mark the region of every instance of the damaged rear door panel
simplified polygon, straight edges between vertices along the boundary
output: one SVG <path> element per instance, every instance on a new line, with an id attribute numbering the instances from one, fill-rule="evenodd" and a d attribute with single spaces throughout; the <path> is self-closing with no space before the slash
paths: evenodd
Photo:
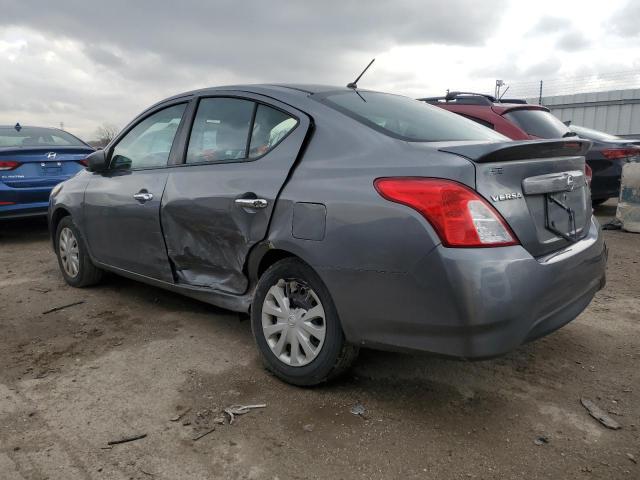
<path id="1" fill-rule="evenodd" d="M 242 294 L 248 289 L 248 280 L 244 271 L 245 260 L 252 246 L 265 238 L 275 202 L 301 150 L 310 127 L 310 120 L 307 115 L 275 100 L 250 93 L 225 91 L 215 96 L 204 97 L 200 99 L 181 165 L 174 166 L 169 174 L 162 201 L 161 218 L 167 249 L 177 283 L 210 288 L 234 294 Z M 247 149 L 243 155 L 238 146 L 244 141 Z"/>

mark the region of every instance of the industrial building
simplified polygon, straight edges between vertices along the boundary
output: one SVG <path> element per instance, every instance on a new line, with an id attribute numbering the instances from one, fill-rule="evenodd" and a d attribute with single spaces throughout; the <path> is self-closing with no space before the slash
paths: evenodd
<path id="1" fill-rule="evenodd" d="M 568 95 L 562 95 L 542 97 L 542 104 L 548 107 L 552 113 L 563 121 L 570 121 L 574 124 L 583 126 L 627 138 L 640 138 L 640 88 L 634 89 L 615 90 L 589 93 L 579 93 Z M 528 99 L 529 103 L 538 103 L 539 99 Z"/>

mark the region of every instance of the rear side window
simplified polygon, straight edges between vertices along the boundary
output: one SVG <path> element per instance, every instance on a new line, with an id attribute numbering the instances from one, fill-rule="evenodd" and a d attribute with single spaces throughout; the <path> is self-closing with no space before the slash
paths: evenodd
<path id="1" fill-rule="evenodd" d="M 362 123 L 387 135 L 409 141 L 426 142 L 476 140 L 502 141 L 507 140 L 504 136 L 472 121 L 458 115 L 420 101 L 401 96 L 377 92 L 355 91 L 333 93 L 320 97 L 320 101 Z"/>
<path id="2" fill-rule="evenodd" d="M 571 132 L 566 125 L 551 113 L 543 110 L 535 110 L 519 109 L 504 114 L 505 117 L 513 122 L 528 134 L 540 138 L 561 138 Z"/>
<path id="3" fill-rule="evenodd" d="M 205 98 L 200 101 L 191 134 L 187 154 L 187 163 L 218 162 L 232 162 L 257 158 L 265 154 L 277 145 L 297 124 L 297 120 L 290 115 L 274 108 L 248 100 L 233 98 Z"/>
<path id="4" fill-rule="evenodd" d="M 31 147 L 54 146 L 79 146 L 86 147 L 87 145 L 72 135 L 66 132 L 61 130 L 37 127 L 22 127 L 17 130 L 12 127 L 0 127 L 0 147 Z"/>
<path id="5" fill-rule="evenodd" d="M 247 158 L 247 148 L 255 103 L 247 100 L 232 98 L 205 98 L 200 101 L 190 137 L 186 163 L 218 162 L 233 161 Z"/>
<path id="6" fill-rule="evenodd" d="M 267 106 L 259 103 L 256 113 L 252 131 L 249 158 L 256 158 L 265 154 L 279 143 L 297 125 L 297 120 L 286 113 Z"/>

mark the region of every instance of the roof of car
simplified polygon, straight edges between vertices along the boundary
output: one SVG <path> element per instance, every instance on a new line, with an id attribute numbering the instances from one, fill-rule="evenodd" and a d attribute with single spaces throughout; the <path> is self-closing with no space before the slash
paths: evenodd
<path id="1" fill-rule="evenodd" d="M 547 107 L 541 105 L 531 104 L 518 104 L 502 103 L 494 104 L 492 108 L 496 113 L 501 114 L 505 113 L 509 111 L 518 110 L 537 110 L 550 111 Z"/>
<path id="2" fill-rule="evenodd" d="M 459 106 L 460 107 L 472 106 L 477 107 L 488 107 L 498 114 L 502 114 L 509 111 L 521 109 L 538 110 L 542 110 L 549 111 L 545 106 L 527 103 L 526 100 L 513 98 L 504 99 L 485 94 L 473 92 L 466 92 L 450 91 L 445 96 L 420 98 L 419 100 L 435 105 L 445 107 Z"/>
<path id="3" fill-rule="evenodd" d="M 265 83 L 263 84 L 246 84 L 228 85 L 204 88 L 183 93 L 175 96 L 175 98 L 190 95 L 211 93 L 222 90 L 236 90 L 253 92 L 257 93 L 266 90 L 279 90 L 296 91 L 306 95 L 324 93 L 334 91 L 346 91 L 351 90 L 344 86 L 338 86 L 314 84 L 273 84 Z"/>
<path id="4" fill-rule="evenodd" d="M 64 130 L 62 130 L 56 127 L 47 127 L 32 125 L 22 125 L 21 123 L 20 128 L 36 128 L 49 130 L 62 131 L 67 133 L 69 133 Z M 0 129 L 1 128 L 15 129 L 15 125 L 0 125 Z"/>
<path id="5" fill-rule="evenodd" d="M 166 98 L 148 107 L 143 113 L 153 109 L 162 104 L 184 98 L 186 99 L 195 95 L 207 95 L 222 91 L 228 91 L 232 90 L 237 91 L 246 92 L 270 96 L 286 102 L 287 96 L 291 101 L 295 97 L 300 99 L 316 94 L 322 94 L 330 92 L 346 92 L 354 90 L 344 86 L 338 86 L 314 84 L 273 84 L 266 83 L 262 84 L 246 84 L 228 85 L 204 88 L 185 92 Z M 371 92 L 371 90 L 357 88 L 360 92 Z"/>

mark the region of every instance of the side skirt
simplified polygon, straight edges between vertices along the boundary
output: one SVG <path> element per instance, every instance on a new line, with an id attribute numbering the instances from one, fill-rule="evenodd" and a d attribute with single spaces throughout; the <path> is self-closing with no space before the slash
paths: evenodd
<path id="1" fill-rule="evenodd" d="M 253 296 L 255 286 L 251 285 L 246 294 L 238 295 L 206 288 L 186 285 L 173 284 L 135 273 L 119 268 L 103 264 L 99 262 L 93 262 L 97 267 L 140 282 L 199 300 L 206 303 L 222 308 L 237 312 L 245 313 L 249 311 Z"/>

